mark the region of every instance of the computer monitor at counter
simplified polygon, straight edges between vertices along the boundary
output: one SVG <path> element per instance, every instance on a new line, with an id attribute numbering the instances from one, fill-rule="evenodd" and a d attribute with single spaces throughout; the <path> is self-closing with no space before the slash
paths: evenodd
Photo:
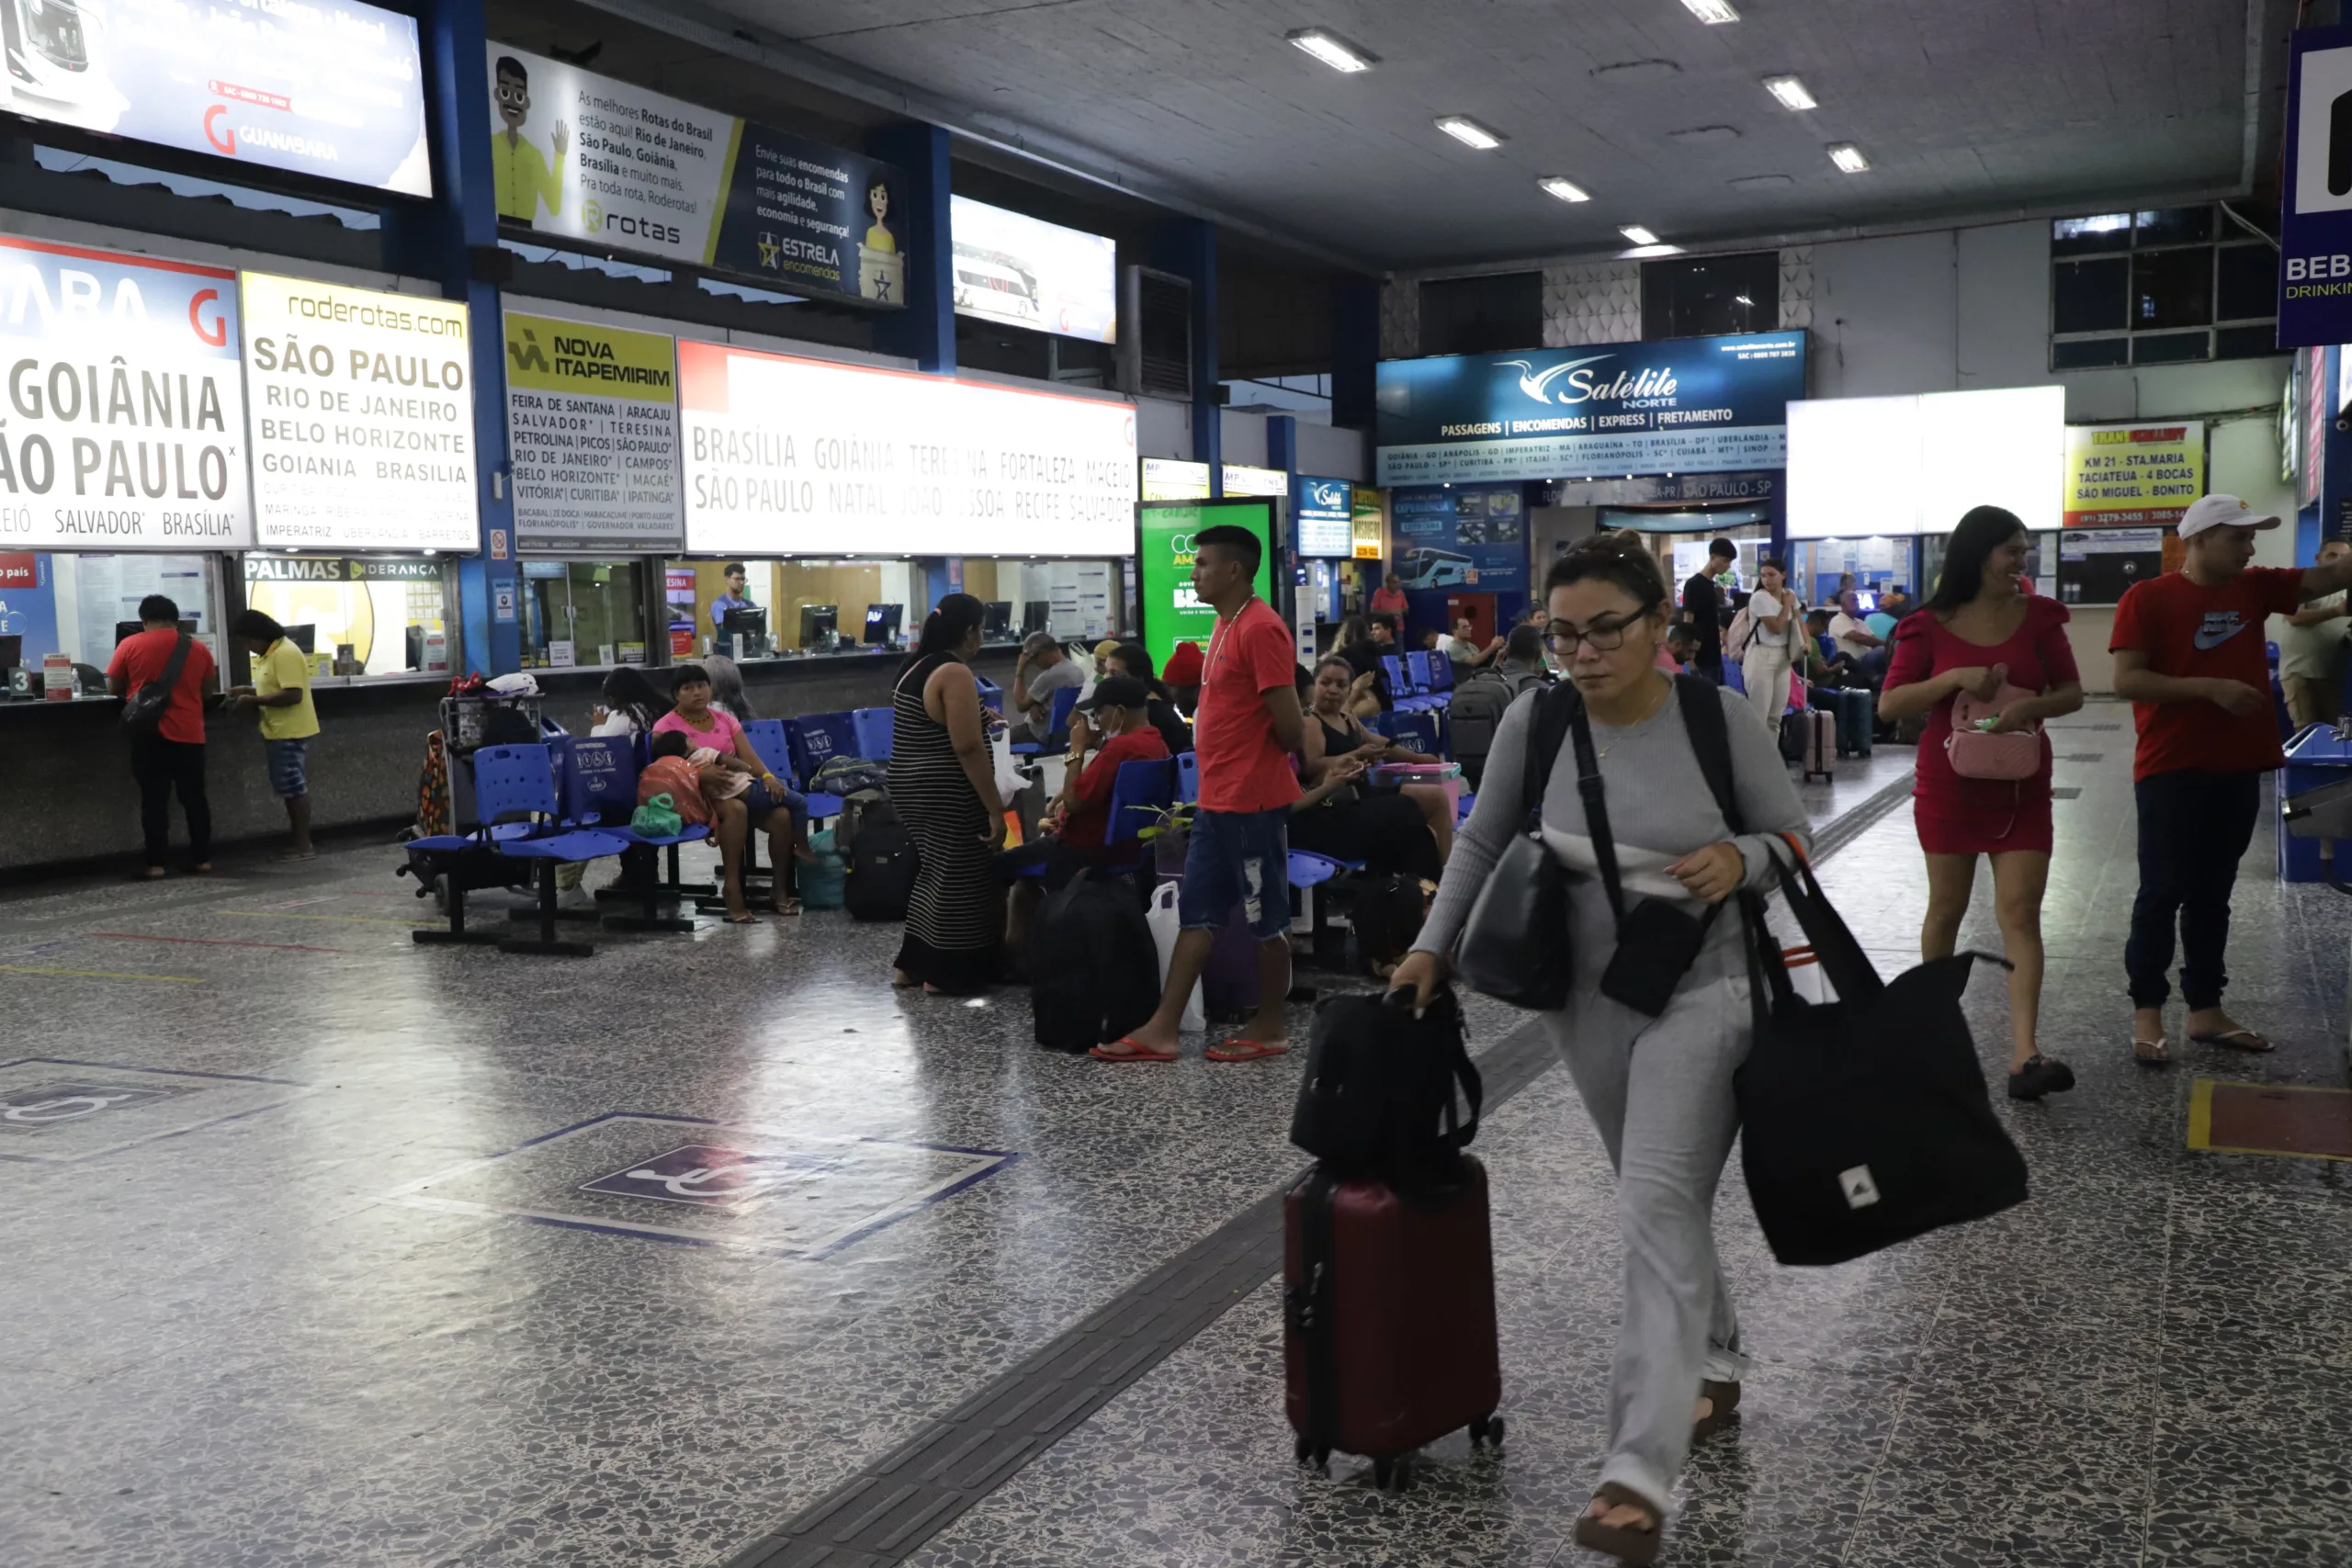
<path id="1" fill-rule="evenodd" d="M 1007 601 L 989 601 L 984 604 L 983 640 L 994 641 L 1010 639 L 1012 635 L 1012 603 Z"/>
<path id="2" fill-rule="evenodd" d="M 886 647 L 895 644 L 899 638 L 903 626 L 904 606 L 899 604 L 875 604 L 867 607 L 863 642 L 868 646 Z"/>
<path id="3" fill-rule="evenodd" d="M 838 606 L 833 604 L 803 604 L 799 610 L 799 644 L 804 649 L 830 646 L 838 637 Z"/>

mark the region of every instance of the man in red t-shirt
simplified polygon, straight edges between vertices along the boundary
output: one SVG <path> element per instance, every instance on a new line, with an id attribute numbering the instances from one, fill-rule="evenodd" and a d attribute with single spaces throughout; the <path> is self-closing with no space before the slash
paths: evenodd
<path id="1" fill-rule="evenodd" d="M 2352 558 L 2302 570 L 2250 567 L 2257 532 L 2280 526 L 2278 516 L 2256 514 L 2237 497 L 2215 492 L 2192 503 L 2177 527 L 2187 551 L 2183 569 L 2132 587 L 2118 605 L 2110 641 L 2117 694 L 2133 701 L 2138 735 L 2134 769 L 2140 880 L 2125 956 L 2134 1014 L 2133 1055 L 2152 1066 L 2170 1060 L 2163 1021 L 2177 924 L 2183 960 L 2180 976 L 2190 1041 L 2256 1052 L 2273 1049 L 2267 1038 L 2236 1023 L 2222 1009 L 2230 894 L 2257 819 L 2261 774 L 2284 763 L 2270 700 L 2264 629 L 2267 618 L 2352 585 Z"/>
<path id="2" fill-rule="evenodd" d="M 1285 1007 L 1290 983 L 1286 821 L 1300 791 L 1290 758 L 1303 744 L 1304 716 L 1297 692 L 1295 632 L 1251 588 L 1262 557 L 1262 541 L 1244 527 L 1216 525 L 1194 535 L 1193 588 L 1200 600 L 1216 609 L 1218 620 L 1205 656 L 1194 734 L 1200 788 L 1179 898 L 1182 925 L 1159 1009 L 1146 1025 L 1092 1053 L 1111 1061 L 1173 1061 L 1183 1008 L 1232 908 L 1238 903 L 1259 946 L 1260 1006 L 1245 1031 L 1207 1050 L 1213 1061 L 1249 1061 L 1287 1051 Z"/>
<path id="3" fill-rule="evenodd" d="M 208 647 L 191 636 L 186 659 L 159 723 L 152 732 L 134 737 L 131 747 L 132 770 L 141 794 L 146 877 L 158 878 L 166 874 L 170 797 L 175 789 L 188 826 L 193 869 L 209 872 L 210 816 L 206 790 L 206 735 L 202 696 L 217 668 Z M 107 673 L 111 693 L 126 698 L 163 677 L 181 639 L 179 609 L 170 597 L 154 593 L 141 601 L 141 631 L 118 642 Z"/>

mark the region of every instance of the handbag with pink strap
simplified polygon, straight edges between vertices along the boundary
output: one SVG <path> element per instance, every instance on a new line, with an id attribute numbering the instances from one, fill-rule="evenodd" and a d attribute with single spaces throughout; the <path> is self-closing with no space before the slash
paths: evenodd
<path id="1" fill-rule="evenodd" d="M 2037 719 L 2027 729 L 1998 734 L 1983 732 L 1975 727 L 1981 721 L 1996 717 L 2008 704 L 2035 694 L 2004 681 L 1991 700 L 1983 699 L 1965 690 L 1953 695 L 1951 732 L 1946 741 L 1947 754 L 1955 774 L 1971 779 L 2015 781 L 2033 776 L 2041 768 L 2042 724 Z"/>

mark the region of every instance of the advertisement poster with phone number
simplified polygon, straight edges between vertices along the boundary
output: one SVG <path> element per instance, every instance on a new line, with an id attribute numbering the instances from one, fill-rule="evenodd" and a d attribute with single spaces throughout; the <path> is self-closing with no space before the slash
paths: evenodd
<path id="1" fill-rule="evenodd" d="M 1395 569 L 1408 592 L 1463 591 L 1498 594 L 1508 605 L 1525 596 L 1528 583 L 1526 522 L 1521 486 L 1517 485 L 1399 488 L 1391 492 L 1392 526 L 1395 536 Z"/>

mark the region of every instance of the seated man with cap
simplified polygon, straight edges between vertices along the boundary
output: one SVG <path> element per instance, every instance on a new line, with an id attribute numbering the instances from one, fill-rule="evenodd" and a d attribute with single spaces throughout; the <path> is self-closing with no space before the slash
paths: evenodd
<path id="1" fill-rule="evenodd" d="M 1020 888 L 1042 886 L 1039 891 L 1051 892 L 1066 885 L 1080 868 L 1105 863 L 1113 799 L 1120 767 L 1131 761 L 1168 760 L 1170 750 L 1149 718 L 1150 690 L 1139 678 L 1114 674 L 1101 680 L 1075 711 L 1084 714 L 1096 746 L 1082 765 L 1069 770 L 1062 790 L 1041 822 L 1041 836 L 1035 843 L 1003 852 L 996 858 L 999 874 L 1016 883 L 1007 938 L 1018 953 L 1028 910 L 1036 900 L 1022 896 Z M 1027 878 L 1023 873 L 1042 863 L 1043 878 Z"/>

